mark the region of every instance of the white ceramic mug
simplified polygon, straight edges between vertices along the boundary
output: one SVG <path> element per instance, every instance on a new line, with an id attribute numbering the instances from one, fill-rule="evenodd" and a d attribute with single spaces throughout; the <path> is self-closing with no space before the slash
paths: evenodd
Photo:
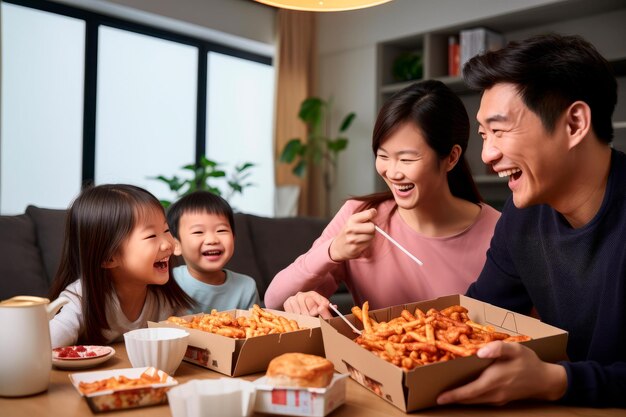
<path id="1" fill-rule="evenodd" d="M 52 355 L 49 322 L 60 308 L 70 300 L 63 298 L 59 298 L 52 303 L 46 298 L 30 296 L 17 296 L 10 299 L 0 302 L 0 396 L 7 396 L 11 397 L 31 395 L 47 390 L 49 384 L 50 372 L 52 365 Z"/>

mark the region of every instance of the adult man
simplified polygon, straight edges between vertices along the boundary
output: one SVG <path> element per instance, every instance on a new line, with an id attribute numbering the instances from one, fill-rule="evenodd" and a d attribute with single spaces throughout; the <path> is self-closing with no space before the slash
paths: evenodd
<path id="1" fill-rule="evenodd" d="M 467 291 L 469 296 L 525 314 L 534 307 L 543 321 L 569 331 L 568 361 L 552 364 L 543 362 L 529 349 L 519 344 L 494 342 L 481 349 L 478 356 L 496 359 L 475 381 L 441 395 L 437 402 L 487 403 L 500 404 L 523 398 L 535 398 L 588 406 L 609 406 L 626 407 L 626 233 L 626 155 L 609 147 L 613 134 L 611 119 L 617 99 L 617 84 L 608 64 L 595 48 L 580 37 L 550 34 L 514 43 L 501 50 L 473 58 L 463 69 L 466 84 L 484 92 L 477 117 L 483 142 L 482 159 L 502 176 L 508 176 L 512 197 L 505 205 L 488 252 L 485 266 L 478 279 Z"/>

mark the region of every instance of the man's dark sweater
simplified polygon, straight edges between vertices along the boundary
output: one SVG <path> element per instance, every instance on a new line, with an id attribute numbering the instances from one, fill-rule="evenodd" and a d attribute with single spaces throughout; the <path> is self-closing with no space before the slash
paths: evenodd
<path id="1" fill-rule="evenodd" d="M 468 296 L 528 315 L 534 305 L 542 321 L 570 332 L 567 349 L 570 362 L 560 363 L 567 369 L 568 389 L 562 401 L 571 404 L 602 407 L 607 406 L 626 407 L 626 154 L 613 150 L 607 187 L 601 208 L 592 220 L 581 228 L 573 229 L 563 216 L 545 204 L 517 210 L 510 198 L 506 204 L 495 230 L 484 269 L 478 279 L 467 291 Z"/>

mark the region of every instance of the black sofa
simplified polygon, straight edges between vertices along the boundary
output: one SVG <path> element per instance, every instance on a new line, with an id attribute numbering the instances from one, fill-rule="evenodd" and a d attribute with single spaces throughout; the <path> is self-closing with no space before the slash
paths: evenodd
<path id="1" fill-rule="evenodd" d="M 0 216 L 0 301 L 16 295 L 29 295 L 46 296 L 59 264 L 65 225 L 66 210 L 50 209 L 31 206 L 27 208 L 24 214 L 9 216 Z M 297 256 L 308 250 L 312 243 L 321 233 L 327 222 L 321 219 L 304 217 L 282 218 L 271 218 L 239 213 L 235 213 L 235 252 L 227 266 L 231 270 L 249 275 L 255 279 L 261 299 L 275 274 L 294 261 Z M 331 299 L 343 312 L 349 313 L 354 301 L 343 285 Z"/>

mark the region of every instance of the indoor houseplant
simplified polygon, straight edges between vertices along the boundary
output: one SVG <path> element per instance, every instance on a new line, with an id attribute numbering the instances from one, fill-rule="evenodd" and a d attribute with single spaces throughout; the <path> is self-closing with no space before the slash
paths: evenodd
<path id="1" fill-rule="evenodd" d="M 227 174 L 224 170 L 220 168 L 220 163 L 211 160 L 203 155 L 197 164 L 189 164 L 180 168 L 193 174 L 190 178 L 182 178 L 176 175 L 168 178 L 162 175 L 155 177 L 151 177 L 151 179 L 159 180 L 166 183 L 171 191 L 176 193 L 177 199 L 197 190 L 205 190 L 221 196 L 228 201 L 236 193 L 242 193 L 245 188 L 254 184 L 246 181 L 250 175 L 250 170 L 255 164 L 248 162 L 235 166 L 233 171 Z M 171 202 L 167 200 L 161 200 L 162 205 L 166 208 L 170 206 Z"/>
<path id="2" fill-rule="evenodd" d="M 304 100 L 301 104 L 298 116 L 307 126 L 307 138 L 292 138 L 287 142 L 280 155 L 280 161 L 284 163 L 294 163 L 292 171 L 295 176 L 302 177 L 306 175 L 309 164 L 317 164 L 322 166 L 323 183 L 327 196 L 334 186 L 336 179 L 337 162 L 338 154 L 347 148 L 349 142 L 345 134 L 356 116 L 355 112 L 351 112 L 344 117 L 335 135 L 331 135 L 331 122 L 330 118 L 332 106 L 332 101 L 326 101 L 316 97 L 311 97 Z M 328 201 L 325 214 L 328 215 Z"/>

